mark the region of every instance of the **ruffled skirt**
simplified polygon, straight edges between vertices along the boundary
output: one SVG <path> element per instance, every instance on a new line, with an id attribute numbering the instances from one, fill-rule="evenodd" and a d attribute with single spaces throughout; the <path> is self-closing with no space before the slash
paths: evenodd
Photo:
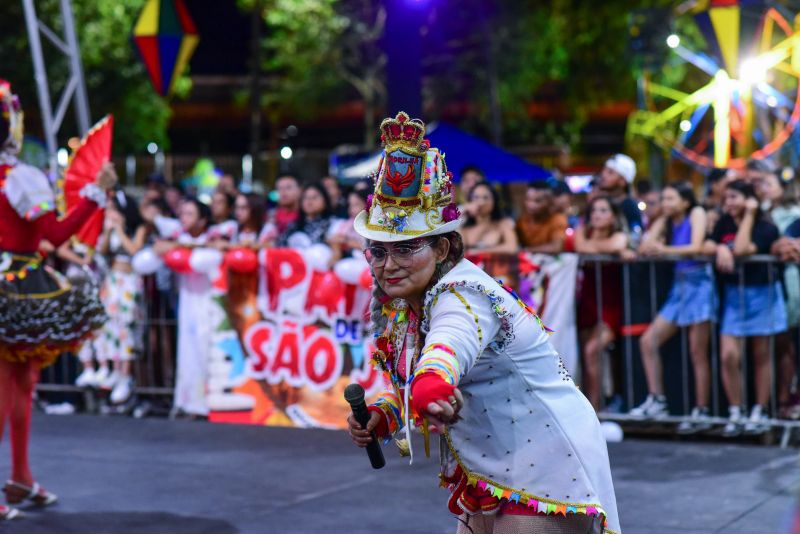
<path id="1" fill-rule="evenodd" d="M 99 298 L 97 283 L 88 277 L 72 281 L 48 267 L 39 265 L 38 258 L 14 255 L 9 265 L 7 260 L 0 274 L 0 358 L 14 363 L 22 363 L 37 359 L 41 367 L 51 365 L 62 352 L 75 352 L 86 339 L 108 319 Z"/>

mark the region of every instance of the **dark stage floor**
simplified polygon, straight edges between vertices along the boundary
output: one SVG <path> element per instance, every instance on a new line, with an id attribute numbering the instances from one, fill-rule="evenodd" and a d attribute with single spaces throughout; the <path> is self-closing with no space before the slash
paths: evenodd
<path id="1" fill-rule="evenodd" d="M 457 524 L 445 509 L 446 491 L 437 488 L 435 459 L 411 467 L 392 454 L 384 471 L 372 471 L 363 452 L 352 447 L 344 432 L 211 425 L 197 422 L 77 416 L 42 416 L 36 416 L 32 451 L 37 477 L 61 497 L 61 503 L 47 511 L 30 511 L 23 520 L 0 524 L 0 533 L 66 533 L 94 534 L 159 533 L 223 534 L 234 533 L 453 533 Z M 796 452 L 756 446 L 652 441 L 625 441 L 610 448 L 623 530 L 627 533 L 782 533 L 792 501 L 790 489 L 798 479 Z M 0 448 L 0 474 L 8 476 L 8 451 L 6 442 Z"/>

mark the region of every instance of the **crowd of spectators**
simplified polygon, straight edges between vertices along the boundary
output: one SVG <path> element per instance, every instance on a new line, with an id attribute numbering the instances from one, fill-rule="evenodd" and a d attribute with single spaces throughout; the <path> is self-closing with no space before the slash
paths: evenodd
<path id="1" fill-rule="evenodd" d="M 687 433 L 708 429 L 711 373 L 709 366 L 710 340 L 718 322 L 721 377 L 730 408 L 726 435 L 761 432 L 770 416 L 799 415 L 792 403 L 795 381 L 795 349 L 791 334 L 800 322 L 800 274 L 795 264 L 800 258 L 800 209 L 792 175 L 772 169 L 763 162 L 751 162 L 744 170 L 715 169 L 708 174 L 702 200 L 688 182 L 667 183 L 660 191 L 648 180 L 637 179 L 635 161 L 622 153 L 608 159 L 585 197 L 578 198 L 566 183 L 554 178 L 529 183 L 519 206 L 501 201 L 501 190 L 475 166 L 460 170 L 458 200 L 463 216 L 462 236 L 467 254 L 515 255 L 522 250 L 535 254 L 557 255 L 563 252 L 619 257 L 619 262 L 587 263 L 580 269 L 576 298 L 578 339 L 582 356 L 581 387 L 597 410 L 604 408 L 608 396 L 602 358 L 619 341 L 623 331 L 622 262 L 640 258 L 675 260 L 670 293 L 638 341 L 649 393 L 640 405 L 628 408 L 633 417 L 656 418 L 669 414 L 659 348 L 683 327 L 688 333 L 688 350 L 694 378 L 694 409 L 678 430 Z M 58 255 L 83 273 L 91 272 L 102 282 L 102 297 L 112 319 L 80 355 L 84 368 L 77 385 L 108 388 L 113 402 L 124 402 L 131 394 L 131 361 L 142 349 L 142 316 L 151 311 L 154 294 L 161 301 L 195 282 L 184 276 L 175 289 L 170 272 L 156 272 L 154 287 L 147 291 L 131 268 L 131 257 L 148 245 L 161 255 L 178 245 L 197 244 L 224 249 L 241 246 L 255 248 L 282 247 L 302 249 L 321 244 L 331 247 L 330 265 L 366 245 L 353 228 L 353 219 L 366 205 L 373 186 L 367 179 L 345 187 L 333 176 L 305 183 L 290 174 L 278 176 L 271 196 L 240 191 L 231 175 L 222 176 L 215 191 L 203 202 L 157 175 L 148 182 L 139 202 L 120 190 L 109 207 L 96 255 L 74 246 L 62 247 Z M 752 354 L 755 403 L 743 407 L 741 368 L 745 354 Z M 779 413 L 770 413 L 773 348 L 777 359 Z M 197 305 L 191 314 L 177 315 L 179 329 L 201 320 L 202 306 Z M 737 262 L 750 255 L 770 255 L 786 264 Z M 178 360 L 178 379 L 186 371 Z"/>
<path id="2" fill-rule="evenodd" d="M 468 251 L 510 252 L 517 250 L 553 254 L 571 250 L 582 255 L 618 256 L 620 262 L 586 263 L 579 273 L 576 320 L 582 357 L 581 388 L 599 411 L 607 400 L 602 356 L 620 340 L 623 320 L 622 261 L 670 259 L 673 279 L 669 293 L 639 339 L 638 343 L 649 394 L 639 406 L 628 407 L 631 417 L 657 419 L 669 414 L 659 349 L 681 329 L 687 329 L 687 349 L 694 379 L 694 403 L 688 418 L 678 426 L 679 433 L 693 433 L 709 429 L 711 374 L 709 362 L 714 325 L 718 325 L 721 380 L 729 408 L 723 435 L 756 434 L 766 431 L 770 417 L 797 417 L 794 336 L 800 320 L 800 277 L 796 263 L 800 257 L 800 206 L 792 170 L 776 170 L 764 161 L 750 161 L 744 169 L 713 169 L 707 177 L 703 199 L 698 201 L 693 184 L 686 182 L 667 183 L 660 191 L 647 179 L 636 180 L 636 164 L 630 157 L 620 153 L 608 159 L 580 205 L 565 183 L 555 179 L 530 183 L 514 226 L 518 244 L 506 237 L 509 223 L 502 210 L 493 210 L 498 198 L 482 180 L 462 190 L 467 218 L 462 231 Z M 749 406 L 745 406 L 744 384 L 752 380 L 754 393 Z M 777 370 L 777 399 L 772 399 L 773 363 Z M 743 261 L 756 254 L 762 258 L 756 262 Z M 745 356 L 753 361 L 743 366 Z M 771 414 L 771 403 L 778 408 Z M 742 369 L 750 370 L 743 378 Z"/>

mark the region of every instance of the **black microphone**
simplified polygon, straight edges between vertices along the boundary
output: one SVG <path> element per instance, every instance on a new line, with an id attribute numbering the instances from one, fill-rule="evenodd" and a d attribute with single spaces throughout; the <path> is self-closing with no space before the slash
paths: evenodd
<path id="1" fill-rule="evenodd" d="M 350 404 L 353 416 L 363 429 L 366 429 L 370 418 L 370 414 L 365 402 L 365 392 L 362 386 L 358 384 L 350 384 L 345 388 L 344 395 L 345 400 Z M 372 441 L 365 447 L 371 464 L 374 469 L 379 469 L 385 466 L 385 459 L 380 445 L 374 432 L 372 432 Z"/>

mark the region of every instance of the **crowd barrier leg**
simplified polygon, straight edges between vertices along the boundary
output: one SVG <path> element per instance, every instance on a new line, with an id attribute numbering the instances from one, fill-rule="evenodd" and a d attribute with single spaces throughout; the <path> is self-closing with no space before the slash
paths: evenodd
<path id="1" fill-rule="evenodd" d="M 689 379 L 689 359 L 688 348 L 687 331 L 689 327 L 685 326 L 679 326 L 680 334 L 681 358 L 682 398 L 682 414 L 687 417 L 691 411 L 690 397 L 691 383 Z M 685 284 L 681 284 L 681 292 L 680 297 L 681 307 L 685 306 L 687 301 L 685 293 Z M 676 278 L 682 275 L 676 274 Z"/>
<path id="2" fill-rule="evenodd" d="M 599 406 L 601 411 L 606 408 L 606 402 L 607 394 L 613 390 L 610 365 L 610 359 L 607 345 L 603 342 L 604 338 L 605 326 L 602 313 L 603 309 L 602 278 L 602 264 L 596 261 L 594 265 L 595 277 L 596 317 L 597 323 L 595 329 L 598 353 L 597 354 L 598 361 L 594 363 L 599 367 L 597 375 L 594 379 L 598 382 L 595 387 L 599 392 Z"/>
<path id="3" fill-rule="evenodd" d="M 631 335 L 625 335 L 625 342 L 626 380 L 626 405 L 628 412 L 634 405 L 634 373 L 633 350 L 633 340 Z M 624 322 L 627 326 L 631 324 L 631 298 L 630 283 L 631 279 L 630 272 L 630 263 L 623 263 L 623 302 Z"/>
<path id="4" fill-rule="evenodd" d="M 790 403 L 796 400 L 798 392 L 798 381 L 797 370 L 800 365 L 800 350 L 796 350 L 800 345 L 800 327 L 794 327 L 789 331 L 790 341 L 793 339 L 795 350 L 793 351 L 794 369 L 795 374 L 792 378 L 790 388 Z M 794 427 L 784 426 L 780 443 L 781 448 L 787 448 L 789 445 L 794 432 Z"/>
<path id="5" fill-rule="evenodd" d="M 748 348 L 747 337 L 743 336 L 739 336 L 740 374 L 741 385 L 740 404 L 744 409 L 743 416 L 747 416 L 747 408 L 749 405 L 748 384 L 749 386 L 749 375 Z M 745 287 L 744 282 L 744 269 L 741 265 L 737 267 L 738 277 L 739 317 L 744 319 L 746 312 L 746 304 L 744 291 Z"/>
<path id="6" fill-rule="evenodd" d="M 649 291 L 650 323 L 656 317 L 658 310 L 657 293 L 656 282 L 657 278 L 656 273 L 656 267 L 655 262 L 651 261 L 648 264 L 648 287 Z M 656 354 L 656 358 L 661 358 L 660 347 L 657 346 L 650 349 Z M 662 379 L 663 377 L 663 362 L 658 362 L 662 364 Z"/>
<path id="7" fill-rule="evenodd" d="M 777 374 L 776 341 L 776 335 L 782 334 L 773 334 L 769 336 L 768 345 L 769 366 L 770 378 L 770 409 L 771 419 L 778 420 L 778 390 L 776 378 Z M 773 270 L 770 265 L 767 270 L 768 274 L 768 287 L 769 295 L 768 302 L 770 303 L 769 318 L 770 325 L 775 325 L 775 303 L 777 303 L 778 296 L 774 289 L 774 275 Z"/>
<path id="8" fill-rule="evenodd" d="M 711 322 L 709 335 L 710 337 L 710 366 L 711 402 L 711 412 L 714 417 L 722 417 L 720 402 L 720 361 L 719 344 L 718 340 L 719 332 L 718 314 L 715 314 Z M 720 310 L 722 300 L 718 294 L 717 301 Z"/>

